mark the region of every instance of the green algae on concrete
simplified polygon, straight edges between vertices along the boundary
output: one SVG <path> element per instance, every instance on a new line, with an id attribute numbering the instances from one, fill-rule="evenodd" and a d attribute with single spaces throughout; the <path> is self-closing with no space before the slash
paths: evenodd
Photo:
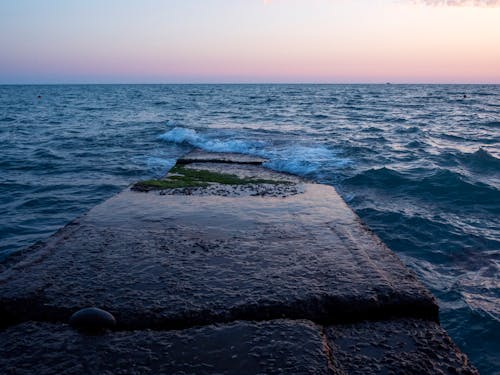
<path id="1" fill-rule="evenodd" d="M 220 173 L 206 170 L 193 169 L 178 165 L 172 168 L 167 176 L 162 179 L 153 179 L 139 182 L 133 185 L 133 190 L 144 191 L 170 189 L 192 187 L 205 187 L 211 184 L 236 185 L 261 184 L 290 184 L 290 182 L 277 180 L 253 178 L 244 178 L 231 174 Z"/>

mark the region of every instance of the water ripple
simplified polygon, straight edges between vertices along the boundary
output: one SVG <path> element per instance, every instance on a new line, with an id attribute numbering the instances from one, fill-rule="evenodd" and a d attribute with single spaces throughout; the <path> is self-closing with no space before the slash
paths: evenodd
<path id="1" fill-rule="evenodd" d="M 2 212 L 0 226 L 0 259 L 49 235 L 72 219 L 139 179 L 162 175 L 174 164 L 176 159 L 196 146 L 214 151 L 241 152 L 268 157 L 270 168 L 295 173 L 336 186 L 353 208 L 418 274 L 440 300 L 442 324 L 483 373 L 492 373 L 500 357 L 497 352 L 499 326 L 500 182 L 500 86 L 486 85 L 137 85 L 75 86 L 0 86 L 0 208 Z"/>

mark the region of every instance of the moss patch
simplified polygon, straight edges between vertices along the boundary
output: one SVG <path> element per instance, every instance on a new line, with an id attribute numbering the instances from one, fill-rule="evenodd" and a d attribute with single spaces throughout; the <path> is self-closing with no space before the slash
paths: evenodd
<path id="1" fill-rule="evenodd" d="M 186 168 L 182 166 L 177 165 L 169 171 L 169 176 L 162 179 L 155 179 L 138 182 L 133 186 L 133 190 L 144 191 L 193 187 L 204 187 L 215 183 L 227 185 L 264 184 L 291 184 L 288 182 L 284 181 L 249 178 L 241 178 L 235 175 L 220 173 L 204 170 L 198 170 Z"/>

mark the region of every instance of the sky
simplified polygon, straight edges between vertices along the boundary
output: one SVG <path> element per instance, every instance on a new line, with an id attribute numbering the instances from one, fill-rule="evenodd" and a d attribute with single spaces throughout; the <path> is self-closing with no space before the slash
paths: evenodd
<path id="1" fill-rule="evenodd" d="M 0 0 L 0 83 L 315 83 L 500 83 L 500 0 L 42 0 Z"/>

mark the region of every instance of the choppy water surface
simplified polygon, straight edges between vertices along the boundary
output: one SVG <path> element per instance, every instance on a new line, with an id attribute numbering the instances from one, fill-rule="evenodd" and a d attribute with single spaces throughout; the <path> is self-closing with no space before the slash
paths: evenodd
<path id="1" fill-rule="evenodd" d="M 175 163 L 175 159 L 197 146 L 212 151 L 240 152 L 268 157 L 270 168 L 294 173 L 336 186 L 353 209 L 413 269 L 440 300 L 442 324 L 483 373 L 494 373 L 499 365 L 500 300 L 499 279 L 500 238 L 500 86 L 382 85 L 164 85 L 145 86 L 112 85 L 108 86 L 0 86 L 0 259 L 48 236 L 60 227 L 138 179 L 162 175 Z"/>

